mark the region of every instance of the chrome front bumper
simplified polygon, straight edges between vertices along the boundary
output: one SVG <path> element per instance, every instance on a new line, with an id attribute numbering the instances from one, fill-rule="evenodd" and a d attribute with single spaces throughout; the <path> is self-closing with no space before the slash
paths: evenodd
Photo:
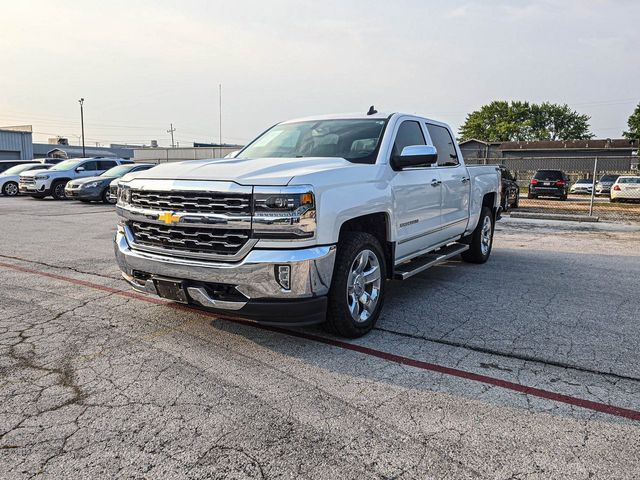
<path id="1" fill-rule="evenodd" d="M 124 278 L 137 290 L 157 295 L 153 278 L 180 280 L 186 281 L 186 289 L 189 296 L 188 301 L 210 308 L 237 311 L 253 301 L 278 301 L 309 299 L 327 295 L 331 283 L 336 251 L 335 246 L 322 246 L 303 249 L 279 250 L 252 250 L 242 260 L 235 263 L 228 263 L 171 257 L 132 249 L 123 228 L 119 226 L 114 245 L 116 258 Z M 204 288 L 199 287 L 199 282 L 207 284 L 220 284 L 233 286 L 246 300 L 229 302 L 211 297 Z M 284 289 L 276 279 L 276 266 L 290 265 L 290 289 Z M 146 280 L 140 281 L 136 276 L 136 272 L 142 272 L 150 277 Z"/>

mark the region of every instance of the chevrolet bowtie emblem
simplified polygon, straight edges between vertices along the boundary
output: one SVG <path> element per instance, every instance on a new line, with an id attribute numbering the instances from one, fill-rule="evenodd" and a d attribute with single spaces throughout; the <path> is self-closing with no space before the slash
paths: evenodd
<path id="1" fill-rule="evenodd" d="M 173 212 L 164 212 L 158 216 L 158 220 L 164 221 L 163 222 L 168 225 L 171 225 L 180 221 L 181 217 L 180 215 L 174 215 Z"/>

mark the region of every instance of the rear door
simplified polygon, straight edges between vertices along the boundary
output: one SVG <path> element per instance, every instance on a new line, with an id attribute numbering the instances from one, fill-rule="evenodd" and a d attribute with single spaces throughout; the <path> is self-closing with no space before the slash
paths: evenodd
<path id="1" fill-rule="evenodd" d="M 441 194 L 441 221 L 445 240 L 463 234 L 468 223 L 470 190 L 471 183 L 467 169 L 460 161 L 453 137 L 448 128 L 429 122 L 425 124 L 432 142 L 438 152 L 438 162 L 437 169 L 442 183 Z"/>
<path id="2" fill-rule="evenodd" d="M 402 259 L 438 243 L 440 232 L 441 185 L 438 169 L 431 166 L 426 165 L 409 168 L 394 172 L 391 184 L 394 200 L 396 228 L 398 235 L 396 247 L 396 259 Z M 426 145 L 426 136 L 421 124 L 417 119 L 402 119 L 397 125 L 391 155 L 399 155 L 405 146 Z"/>
<path id="3" fill-rule="evenodd" d="M 114 160 L 99 160 L 97 169 L 98 171 L 97 175 L 98 175 L 113 167 L 114 167 L 119 164 Z"/>

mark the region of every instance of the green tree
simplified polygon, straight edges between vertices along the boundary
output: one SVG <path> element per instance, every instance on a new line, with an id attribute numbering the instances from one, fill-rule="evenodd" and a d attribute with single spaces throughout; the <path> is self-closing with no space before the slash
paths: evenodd
<path id="1" fill-rule="evenodd" d="M 628 139 L 640 139 L 640 104 L 638 104 L 634 111 L 628 120 L 628 126 L 629 130 L 624 132 L 623 136 Z"/>
<path id="2" fill-rule="evenodd" d="M 594 136 L 589 130 L 589 121 L 590 117 L 572 110 L 567 104 L 562 105 L 545 102 L 540 105 L 532 104 L 531 109 L 531 113 L 533 126 L 532 139 L 537 140 L 564 140 L 589 139 Z"/>
<path id="3" fill-rule="evenodd" d="M 462 140 L 473 138 L 481 140 L 498 142 L 507 141 L 589 139 L 594 135 L 589 130 L 589 117 L 573 111 L 566 105 L 553 104 L 546 102 L 539 105 L 521 101 L 493 101 L 468 115 L 458 134 Z"/>

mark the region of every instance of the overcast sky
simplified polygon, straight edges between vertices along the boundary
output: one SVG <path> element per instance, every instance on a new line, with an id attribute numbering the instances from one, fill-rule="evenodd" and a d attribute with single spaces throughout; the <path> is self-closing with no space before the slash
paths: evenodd
<path id="1" fill-rule="evenodd" d="M 456 131 L 467 113 L 494 99 L 562 102 L 591 117 L 592 131 L 599 137 L 619 137 L 635 105 L 640 101 L 640 2 L 632 0 L 513 0 L 439 1 L 416 0 L 372 1 L 359 0 L 225 1 L 189 0 L 30 1 L 0 0 L 0 125 L 33 124 L 36 140 L 60 134 L 77 144 L 80 131 L 78 98 L 85 97 L 86 143 L 103 142 L 141 143 L 156 139 L 163 145 L 170 144 L 169 123 L 174 123 L 178 142 L 218 141 L 218 83 L 223 85 L 223 142 L 245 142 L 275 122 L 305 115 L 366 110 L 373 103 L 381 111 L 417 112 L 450 123 Z"/>

